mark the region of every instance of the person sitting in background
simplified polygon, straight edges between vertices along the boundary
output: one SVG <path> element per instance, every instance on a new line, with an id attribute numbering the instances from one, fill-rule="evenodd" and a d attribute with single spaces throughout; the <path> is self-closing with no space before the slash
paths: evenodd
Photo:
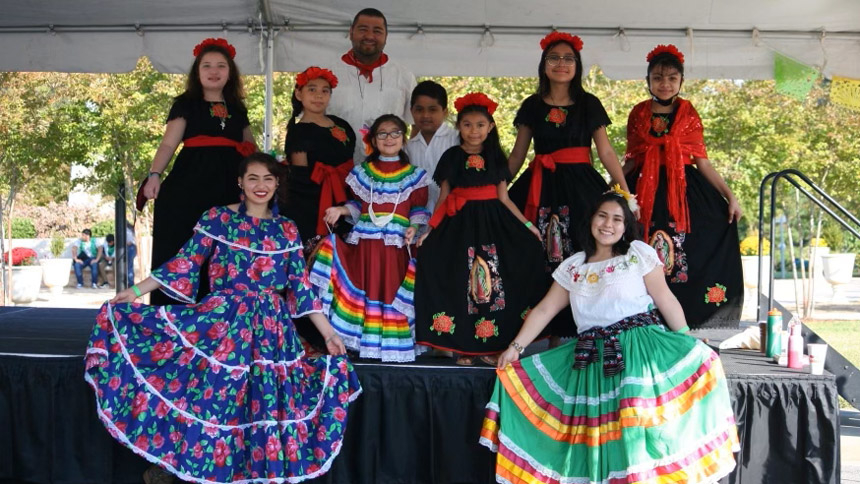
<path id="1" fill-rule="evenodd" d="M 77 288 L 83 288 L 83 270 L 89 266 L 91 273 L 91 287 L 96 289 L 96 285 L 98 270 L 98 265 L 101 254 L 96 243 L 92 238 L 92 233 L 90 229 L 84 229 L 73 247 L 73 265 L 77 282 Z"/>
<path id="2" fill-rule="evenodd" d="M 104 243 L 98 247 L 99 252 L 98 275 L 99 284 L 101 288 L 106 288 L 110 286 L 107 272 L 109 271 L 113 272 L 114 268 L 113 264 L 115 255 L 115 238 L 113 234 L 109 234 L 105 236 Z"/>

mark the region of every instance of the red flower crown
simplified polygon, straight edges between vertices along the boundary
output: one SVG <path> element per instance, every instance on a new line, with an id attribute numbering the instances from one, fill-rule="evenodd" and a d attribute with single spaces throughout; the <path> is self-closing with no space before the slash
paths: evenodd
<path id="1" fill-rule="evenodd" d="M 540 48 L 545 51 L 548 46 L 556 42 L 561 41 L 565 42 L 571 45 L 575 51 L 580 52 L 583 46 L 583 41 L 578 37 L 564 32 L 554 31 L 544 37 L 540 42 Z"/>
<path id="2" fill-rule="evenodd" d="M 682 65 L 684 62 L 684 56 L 674 45 L 670 44 L 668 45 L 659 45 L 655 47 L 652 51 L 650 51 L 646 57 L 646 61 L 650 63 L 654 57 L 660 54 L 667 53 L 676 57 Z"/>
<path id="3" fill-rule="evenodd" d="M 296 76 L 296 88 L 303 88 L 311 80 L 321 78 L 327 81 L 333 90 L 338 84 L 338 79 L 333 73 L 333 72 L 327 69 L 315 66 L 311 66 L 301 73 Z"/>
<path id="4" fill-rule="evenodd" d="M 224 38 L 207 38 L 200 43 L 194 47 L 193 54 L 195 58 L 199 56 L 204 48 L 211 45 L 220 47 L 224 49 L 228 52 L 230 59 L 234 59 L 236 52 L 235 48 Z"/>
<path id="5" fill-rule="evenodd" d="M 490 115 L 493 115 L 498 105 L 498 104 L 484 94 L 479 92 L 472 92 L 474 93 L 469 93 L 457 99 L 454 103 L 455 108 L 458 112 L 463 110 L 466 106 L 475 105 L 485 107 Z"/>

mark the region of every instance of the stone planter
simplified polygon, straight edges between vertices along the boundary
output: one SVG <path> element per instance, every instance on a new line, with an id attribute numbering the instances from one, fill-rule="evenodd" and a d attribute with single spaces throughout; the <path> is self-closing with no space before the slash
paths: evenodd
<path id="1" fill-rule="evenodd" d="M 38 297 L 42 279 L 42 267 L 38 265 L 33 266 L 16 266 L 12 267 L 12 287 L 11 300 L 17 304 L 26 304 L 35 301 Z"/>
<path id="2" fill-rule="evenodd" d="M 743 272 L 743 280 L 745 288 L 749 289 L 753 289 L 757 287 L 758 279 L 758 256 L 741 256 Z M 762 282 L 765 287 L 767 286 L 772 268 L 771 256 L 763 256 L 763 262 L 764 273 L 762 278 Z"/>
<path id="3" fill-rule="evenodd" d="M 838 297 L 841 287 L 851 282 L 856 254 L 850 253 L 834 253 L 821 256 L 823 278 L 832 286 L 834 300 Z"/>
<path id="4" fill-rule="evenodd" d="M 73 259 L 67 258 L 60 258 L 56 259 L 41 259 L 39 262 L 43 270 L 43 283 L 49 289 L 52 294 L 59 294 L 67 284 L 69 280 Z"/>

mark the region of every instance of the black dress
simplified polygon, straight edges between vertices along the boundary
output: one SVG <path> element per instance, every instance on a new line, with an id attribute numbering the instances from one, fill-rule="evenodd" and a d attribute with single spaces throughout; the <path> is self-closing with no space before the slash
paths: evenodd
<path id="1" fill-rule="evenodd" d="M 293 153 L 304 152 L 307 158 L 308 166 L 290 166 L 287 200 L 281 205 L 284 214 L 296 222 L 304 243 L 328 233 L 318 231 L 319 210 L 322 186 L 311 178 L 315 166 L 318 162 L 334 168 L 349 162 L 349 169 L 353 167 L 352 158 L 356 142 L 353 130 L 345 120 L 332 115 L 327 115 L 335 124 L 331 127 L 323 127 L 314 123 L 297 123 L 288 130 L 285 143 L 285 152 L 288 157 Z M 305 254 L 309 253 L 312 248 L 305 245 Z M 345 170 L 342 181 L 350 170 Z"/>
<path id="2" fill-rule="evenodd" d="M 518 333 L 527 312 L 538 303 L 545 293 L 542 250 L 539 241 L 498 198 L 469 200 L 453 215 L 446 216 L 430 233 L 418 252 L 415 284 L 416 342 L 466 354 L 493 354 L 504 350 Z M 442 155 L 433 178 L 439 184 L 446 180 L 452 189 L 482 187 L 491 196 L 497 184 L 510 177 L 505 160 L 484 159 L 482 155 L 469 155 L 459 145 L 449 149 Z M 445 206 L 437 206 L 437 210 L 444 210 Z"/>
<path id="3" fill-rule="evenodd" d="M 177 253 L 185 242 L 192 237 L 194 227 L 201 213 L 213 206 L 221 206 L 239 202 L 238 165 L 243 157 L 235 147 L 225 146 L 183 147 L 176 158 L 169 173 L 162 183 L 154 208 L 152 268 L 158 268 Z M 243 139 L 243 131 L 249 124 L 246 108 L 242 105 L 226 104 L 227 117 L 218 116 L 224 104 L 189 98 L 183 95 L 177 97 L 169 113 L 167 121 L 182 117 L 186 122 L 183 140 L 202 135 L 227 138 L 240 143 Z M 159 305 L 182 303 L 159 291 L 151 293 L 150 304 Z M 208 293 L 207 274 L 205 268 L 201 273 L 204 278 L 198 300 Z"/>
<path id="4" fill-rule="evenodd" d="M 545 271 L 544 287 L 547 291 L 552 282 L 551 274 L 562 261 L 582 249 L 581 240 L 585 226 L 584 219 L 596 199 L 608 189 L 608 184 L 590 163 L 558 164 L 555 171 L 543 170 L 539 207 L 535 224 L 542 235 L 545 258 Z M 600 100 L 592 94 L 585 93 L 576 103 L 568 106 L 553 106 L 548 104 L 537 94 L 528 97 L 522 104 L 514 120 L 515 127 L 526 126 L 532 130 L 535 155 L 546 155 L 565 148 L 578 147 L 591 148 L 593 131 L 612 124 Z M 509 191 L 509 195 L 516 205 L 524 212 L 532 176 L 531 170 L 527 170 L 518 178 Z M 565 309 L 554 318 L 548 329 L 549 334 L 567 337 L 577 335 L 571 312 Z"/>
<path id="5" fill-rule="evenodd" d="M 681 304 L 688 324 L 692 328 L 738 326 L 743 305 L 744 289 L 737 222 L 728 222 L 728 203 L 711 183 L 690 163 L 684 166 L 686 184 L 686 197 L 690 221 L 690 231 L 678 232 L 667 205 L 666 169 L 661 166 L 656 190 L 647 243 L 655 249 L 664 265 L 664 273 L 670 289 Z M 660 132 L 650 129 L 649 135 L 658 138 L 672 132 L 676 112 L 652 114 L 651 126 L 659 126 Z M 633 193 L 639 193 L 637 185 L 641 168 L 640 164 L 627 177 L 628 186 Z"/>
<path id="6" fill-rule="evenodd" d="M 307 166 L 290 166 L 289 171 L 287 200 L 280 201 L 281 212 L 296 223 L 304 248 L 304 252 L 312 262 L 318 242 L 327 235 L 327 230 L 320 230 L 318 223 L 322 186 L 311 178 L 316 164 L 320 163 L 328 166 L 345 168 L 343 175 L 338 177 L 342 184 L 349 171 L 353 166 L 352 158 L 356 142 L 354 132 L 348 123 L 341 118 L 331 115 L 327 115 L 335 124 L 331 127 L 323 127 L 314 123 L 297 123 L 288 130 L 285 142 L 285 152 L 288 158 L 292 153 L 305 152 L 307 159 Z M 324 340 L 307 316 L 294 319 L 295 328 L 302 337 L 318 348 L 326 347 Z M 343 235 L 349 231 L 351 225 L 341 220 L 334 229 L 338 234 Z"/>

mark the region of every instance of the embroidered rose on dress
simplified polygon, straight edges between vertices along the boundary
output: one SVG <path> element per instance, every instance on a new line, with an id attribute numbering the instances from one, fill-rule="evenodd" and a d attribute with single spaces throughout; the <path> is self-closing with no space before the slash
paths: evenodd
<path id="1" fill-rule="evenodd" d="M 453 334 L 455 329 L 454 318 L 447 315 L 444 312 L 433 314 L 433 323 L 430 328 L 431 331 L 437 332 L 437 335 L 441 335 L 442 333 Z"/>
<path id="2" fill-rule="evenodd" d="M 479 321 L 475 323 L 475 339 L 482 339 L 485 343 L 487 340 L 487 338 L 498 336 L 498 327 L 494 324 L 495 320 L 488 320 L 482 317 Z"/>
<path id="3" fill-rule="evenodd" d="M 330 128 L 330 132 L 333 138 L 342 143 L 346 145 L 348 140 L 348 136 L 345 130 L 339 126 L 335 125 Z"/>
<path id="4" fill-rule="evenodd" d="M 484 158 L 480 155 L 476 154 L 471 154 L 467 159 L 465 167 L 468 169 L 471 168 L 480 171 L 485 169 L 485 162 Z"/>
<path id="5" fill-rule="evenodd" d="M 651 124 L 651 129 L 658 137 L 668 132 L 669 121 L 667 117 L 659 114 L 652 115 Z"/>
<path id="6" fill-rule="evenodd" d="M 725 302 L 727 301 L 726 292 L 726 286 L 716 283 L 715 286 L 707 288 L 707 292 L 704 299 L 705 303 L 712 303 L 719 307 L 721 303 Z"/>
<path id="7" fill-rule="evenodd" d="M 594 273 L 589 273 L 586 277 L 586 281 L 591 284 L 597 283 L 599 281 L 599 277 L 598 274 Z"/>
<path id="8" fill-rule="evenodd" d="M 566 122 L 566 119 L 568 114 L 568 110 L 564 108 L 558 107 L 553 107 L 549 112 L 545 120 L 546 121 L 553 124 L 557 127 L 563 126 Z"/>

